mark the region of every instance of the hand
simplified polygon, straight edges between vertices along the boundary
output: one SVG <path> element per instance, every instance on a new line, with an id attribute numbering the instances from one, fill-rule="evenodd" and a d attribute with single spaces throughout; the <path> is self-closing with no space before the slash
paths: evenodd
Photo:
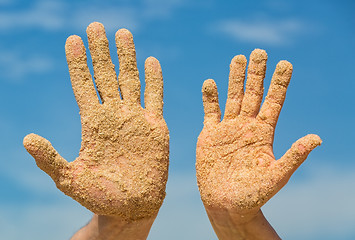
<path id="1" fill-rule="evenodd" d="M 241 215 L 256 214 L 261 207 L 265 203 L 285 185 L 293 173 L 302 163 L 313 149 L 321 143 L 321 139 L 316 135 L 308 135 L 296 141 L 288 151 L 279 160 L 275 160 L 273 153 L 273 141 L 276 124 L 286 95 L 286 91 L 292 74 L 292 65 L 286 61 L 281 61 L 277 64 L 268 93 L 260 110 L 263 94 L 263 80 L 265 76 L 267 56 L 265 51 L 257 49 L 251 53 L 246 84 L 245 93 L 243 89 L 246 65 L 246 58 L 241 55 L 234 57 L 230 66 L 229 88 L 224 118 L 221 122 L 221 114 L 219 106 L 217 88 L 215 82 L 210 79 L 205 81 L 202 88 L 204 109 L 205 113 L 204 126 L 197 143 L 197 160 L 196 165 L 198 185 L 203 203 L 209 209 L 224 209 Z"/>
<path id="2" fill-rule="evenodd" d="M 67 40 L 65 47 L 67 60 L 73 89 L 80 111 L 82 127 L 82 142 L 79 157 L 72 162 L 68 162 L 61 157 L 47 140 L 35 134 L 30 134 L 24 138 L 24 145 L 28 152 L 34 157 L 39 168 L 51 176 L 59 189 L 93 212 L 99 215 L 119 216 L 125 219 L 135 220 L 156 215 L 165 197 L 165 188 L 168 174 L 169 146 L 169 132 L 163 117 L 163 82 L 160 64 L 155 58 L 149 57 L 145 63 L 145 77 L 146 81 L 145 98 L 145 109 L 140 106 L 140 84 L 136 61 L 135 50 L 132 34 L 126 29 L 117 30 L 116 37 L 117 51 L 120 63 L 118 82 L 114 68 L 110 58 L 108 43 L 103 25 L 99 23 L 91 23 L 87 29 L 88 41 L 93 63 L 95 82 L 102 103 L 99 102 L 87 64 L 86 50 L 79 36 L 70 36 Z"/>

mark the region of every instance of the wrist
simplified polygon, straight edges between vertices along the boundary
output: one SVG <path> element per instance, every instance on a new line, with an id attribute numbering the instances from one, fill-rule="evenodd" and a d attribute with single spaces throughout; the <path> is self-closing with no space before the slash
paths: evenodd
<path id="1" fill-rule="evenodd" d="M 141 219 L 135 220 L 125 220 L 119 217 L 99 215 L 94 214 L 94 215 L 90 222 L 73 236 L 70 240 L 108 240 L 112 239 L 139 240 L 145 240 L 149 233 L 151 227 L 157 215 Z"/>
<path id="2" fill-rule="evenodd" d="M 211 223 L 216 234 L 220 240 L 250 239 L 261 240 L 261 239 L 270 240 L 280 239 L 276 232 L 268 222 L 260 209 L 249 212 L 242 213 L 231 209 L 220 208 L 205 206 L 205 208 Z"/>
<path id="3" fill-rule="evenodd" d="M 222 224 L 227 220 L 235 225 L 242 225 L 247 223 L 253 220 L 261 213 L 262 214 L 260 209 L 258 209 L 250 211 L 245 211 L 245 212 L 228 208 L 224 208 L 212 206 L 204 205 L 206 211 L 209 217 L 213 219 L 216 223 Z"/>

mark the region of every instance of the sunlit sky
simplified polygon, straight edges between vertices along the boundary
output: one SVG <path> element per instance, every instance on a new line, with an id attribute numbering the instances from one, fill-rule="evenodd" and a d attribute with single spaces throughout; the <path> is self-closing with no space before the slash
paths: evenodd
<path id="1" fill-rule="evenodd" d="M 313 152 L 291 179 L 287 186 L 263 207 L 264 214 L 283 239 L 355 239 L 355 159 L 354 155 L 355 119 L 355 79 L 354 75 L 355 57 L 355 1 L 308 1 L 304 0 L 290 1 L 273 0 L 257 1 L 178 0 L 102 1 L 0 0 L 0 164 L 0 239 L 14 240 L 21 239 L 69 239 L 72 234 L 89 221 L 91 213 L 73 200 L 57 190 L 50 177 L 38 169 L 33 159 L 22 146 L 22 139 L 26 134 L 34 132 L 50 140 L 56 149 L 69 161 L 76 159 L 80 146 L 81 131 L 78 110 L 72 91 L 65 57 L 64 46 L 67 37 L 73 34 L 81 35 L 87 47 L 86 28 L 90 22 L 98 21 L 104 24 L 110 44 L 111 56 L 117 70 L 118 64 L 113 34 L 120 28 L 127 28 L 133 33 L 142 84 L 144 90 L 144 60 L 150 56 L 154 56 L 161 61 L 164 79 L 164 115 L 170 131 L 170 167 L 166 198 L 148 239 L 160 240 L 201 239 L 217 239 L 208 220 L 199 197 L 195 176 L 195 148 L 197 137 L 202 128 L 203 116 L 201 88 L 203 81 L 212 77 L 217 83 L 222 111 L 225 103 L 228 84 L 229 64 L 234 55 L 243 54 L 248 57 L 253 49 L 262 48 L 268 52 L 268 67 L 264 85 L 267 90 L 274 69 L 278 61 L 285 59 L 293 64 L 294 70 L 287 96 L 276 130 L 274 148 L 275 156 L 279 157 L 299 138 L 309 133 L 318 134 L 323 140 L 323 144 Z"/>

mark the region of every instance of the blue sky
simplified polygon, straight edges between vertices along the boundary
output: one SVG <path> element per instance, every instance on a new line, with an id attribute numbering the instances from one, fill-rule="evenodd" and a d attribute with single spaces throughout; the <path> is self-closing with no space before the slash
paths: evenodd
<path id="1" fill-rule="evenodd" d="M 202 128 L 203 116 L 201 85 L 206 78 L 213 78 L 217 82 L 222 110 L 226 100 L 230 59 L 237 54 L 249 55 L 254 48 L 264 48 L 269 56 L 265 85 L 267 90 L 276 63 L 284 58 L 293 64 L 294 72 L 283 109 L 277 126 L 274 149 L 276 157 L 280 157 L 294 141 L 308 133 L 317 133 L 323 140 L 323 144 L 313 152 L 291 179 L 287 186 L 263 207 L 264 214 L 281 236 L 286 239 L 355 239 L 355 160 L 353 150 L 355 111 L 354 104 L 355 78 L 353 73 L 355 49 L 355 5 L 353 1 L 283 1 L 279 0 L 251 1 L 184 0 L 96 1 L 0 0 L 0 113 L 0 190 L 0 239 L 67 239 L 90 219 L 91 213 L 58 190 L 47 175 L 37 168 L 33 159 L 23 148 L 22 139 L 26 134 L 34 132 L 47 138 L 64 157 L 70 161 L 76 158 L 80 145 L 80 123 L 77 106 L 71 88 L 64 50 L 65 39 L 72 34 L 80 35 L 87 46 L 85 29 L 90 22 L 99 21 L 105 25 L 113 60 L 117 68 L 118 64 L 114 42 L 114 34 L 120 28 L 128 28 L 134 35 L 141 80 L 144 87 L 144 60 L 151 55 L 160 60 L 163 69 L 164 83 L 164 115 L 170 131 L 171 141 L 170 171 L 166 198 L 148 239 L 216 239 L 200 201 L 194 173 L 196 139 Z"/>

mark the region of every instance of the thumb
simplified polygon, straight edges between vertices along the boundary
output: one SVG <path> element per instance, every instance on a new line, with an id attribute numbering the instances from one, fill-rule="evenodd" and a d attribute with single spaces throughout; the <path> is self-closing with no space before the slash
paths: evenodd
<path id="1" fill-rule="evenodd" d="M 311 151 L 322 143 L 322 141 L 318 135 L 313 134 L 309 134 L 296 141 L 291 147 L 276 163 L 278 165 L 278 169 L 280 169 L 284 174 L 285 175 L 289 175 L 289 177 L 293 174 L 300 165 L 304 162 Z"/>
<path id="2" fill-rule="evenodd" d="M 35 158 L 37 166 L 46 173 L 53 179 L 55 183 L 58 183 L 59 179 L 63 174 L 63 170 L 68 167 L 68 162 L 61 156 L 58 153 L 53 147 L 49 141 L 42 137 L 38 135 L 32 133 L 24 137 L 23 144 L 27 151 Z"/>

